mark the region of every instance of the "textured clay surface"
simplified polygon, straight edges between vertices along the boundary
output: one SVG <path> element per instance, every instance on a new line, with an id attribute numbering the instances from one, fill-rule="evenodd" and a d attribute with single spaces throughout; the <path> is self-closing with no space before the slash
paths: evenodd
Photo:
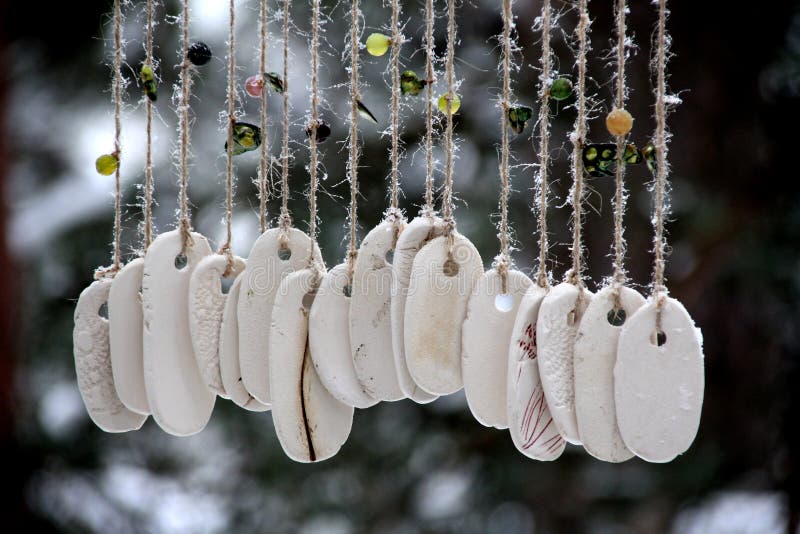
<path id="1" fill-rule="evenodd" d="M 241 273 L 234 281 L 230 289 L 224 306 L 220 331 L 220 348 L 219 352 L 220 364 L 220 372 L 223 386 L 230 399 L 239 406 L 248 410 L 257 412 L 269 410 L 269 406 L 262 404 L 249 394 L 242 382 L 241 372 L 239 362 L 239 334 L 237 318 L 237 309 L 242 279 Z"/>
<path id="2" fill-rule="evenodd" d="M 513 328 L 509 349 L 508 378 L 508 424 L 513 443 L 520 452 L 531 458 L 543 461 L 551 461 L 560 457 L 565 448 L 566 444 L 553 421 L 541 382 L 537 358 L 538 354 L 536 327 L 540 306 L 547 293 L 546 289 L 533 285 L 526 293 L 520 303 Z"/>
<path id="3" fill-rule="evenodd" d="M 350 341 L 356 375 L 370 397 L 384 401 L 394 401 L 402 399 L 404 395 L 400 388 L 394 362 L 390 314 L 393 269 L 386 259 L 387 253 L 393 250 L 394 234 L 395 230 L 392 221 L 383 221 L 366 235 L 360 246 L 353 276 L 349 322 Z"/>
<path id="4" fill-rule="evenodd" d="M 334 398 L 347 405 L 362 409 L 375 405 L 378 401 L 367 394 L 358 379 L 355 372 L 349 334 L 349 320 L 350 298 L 346 296 L 344 291 L 349 282 L 347 272 L 347 264 L 343 263 L 336 266 L 323 276 L 310 310 L 309 325 L 309 345 L 314 366 L 320 380 Z"/>
<path id="5" fill-rule="evenodd" d="M 120 400 L 129 410 L 146 415 L 150 413 L 144 382 L 143 349 L 143 320 L 141 296 L 141 289 L 144 259 L 137 258 L 125 265 L 115 276 L 112 282 L 108 300 L 109 332 L 112 368 L 116 390 Z"/>
<path id="6" fill-rule="evenodd" d="M 282 230 L 275 228 L 267 231 L 258 238 L 252 247 L 243 276 L 237 312 L 239 327 L 239 358 L 244 386 L 248 392 L 262 403 L 267 405 L 271 402 L 268 357 L 270 328 L 274 301 L 282 279 L 290 273 L 307 266 L 312 240 L 303 232 L 294 228 L 289 228 L 285 243 L 287 249 L 282 250 Z M 319 250 L 315 248 L 315 256 L 322 265 Z"/>
<path id="7" fill-rule="evenodd" d="M 406 362 L 413 380 L 422 388 L 432 394 L 443 395 L 454 393 L 463 387 L 461 364 L 461 336 L 468 300 L 476 283 L 483 273 L 482 261 L 478 252 L 468 238 L 456 233 L 453 237 L 452 262 L 458 266 L 458 272 L 453 275 L 454 269 L 448 268 L 449 275 L 443 271 L 448 258 L 448 240 L 445 236 L 433 239 L 418 252 L 414 260 L 405 313 L 405 337 Z"/>
<path id="8" fill-rule="evenodd" d="M 545 298 L 541 305 L 537 322 L 538 360 L 541 380 L 552 416 L 560 432 L 566 441 L 575 444 L 580 444 L 575 412 L 574 393 L 574 345 L 581 318 L 592 298 L 592 293 L 585 289 L 581 290 L 573 284 L 561 283 L 553 288 Z"/>
<path id="9" fill-rule="evenodd" d="M 79 390 L 89 416 L 98 427 L 107 432 L 124 432 L 140 428 L 148 416 L 133 412 L 126 408 L 117 396 L 113 378 L 109 344 L 108 320 L 99 315 L 101 306 L 107 302 L 112 280 L 105 279 L 94 282 L 80 293 L 74 315 L 73 350 L 77 379 Z"/>
<path id="10" fill-rule="evenodd" d="M 468 303 L 467 315 L 462 328 L 462 369 L 465 393 L 472 414 L 481 425 L 503 429 L 508 427 L 507 402 L 508 350 L 515 318 L 520 301 L 531 284 L 531 280 L 521 272 L 512 270 L 507 273 L 505 295 L 509 299 L 501 299 L 501 304 L 507 309 L 499 310 L 495 298 L 503 293 L 502 279 L 494 268 L 484 274 L 479 280 Z"/>
<path id="11" fill-rule="evenodd" d="M 662 310 L 662 329 L 667 341 L 658 347 L 656 335 L 656 305 L 649 301 L 626 321 L 620 333 L 616 366 L 614 370 L 615 396 L 619 429 L 626 446 L 638 456 L 649 462 L 668 462 L 687 450 L 694 440 L 699 426 L 704 393 L 704 360 L 701 335 L 685 308 L 676 299 L 668 298 Z"/>
<path id="12" fill-rule="evenodd" d="M 575 400 L 576 416 L 581 442 L 588 453 L 601 460 L 611 462 L 620 462 L 630 459 L 633 455 L 624 444 L 618 429 L 614 396 L 614 381 L 613 374 L 616 361 L 618 340 L 621 327 L 609 324 L 608 315 L 615 307 L 615 289 L 607 286 L 596 294 L 583 315 L 576 339 L 574 359 Z M 620 287 L 619 292 L 619 301 L 626 318 L 630 317 L 645 303 L 645 299 L 634 289 Z"/>
<path id="13" fill-rule="evenodd" d="M 270 378 L 273 395 L 272 413 L 275 430 L 284 451 L 291 459 L 300 462 L 313 462 L 325 460 L 336 454 L 348 437 L 352 426 L 353 408 L 338 401 L 325 389 L 315 371 L 308 343 L 308 312 L 303 303 L 308 304 L 309 293 L 314 291 L 317 275 L 307 268 L 284 277 L 275 302 L 269 352 Z"/>
<path id="14" fill-rule="evenodd" d="M 414 401 L 422 404 L 431 402 L 438 397 L 424 391 L 415 383 L 410 374 L 406 362 L 404 336 L 404 327 L 405 307 L 414 259 L 418 251 L 430 240 L 442 234 L 442 222 L 439 218 L 420 216 L 411 221 L 399 236 L 394 252 L 393 265 L 391 313 L 392 343 L 396 370 L 400 388 L 404 395 Z"/>
<path id="15" fill-rule="evenodd" d="M 223 311 L 227 297 L 222 291 L 221 279 L 228 266 L 228 256 L 215 254 L 203 258 L 195 269 L 190 280 L 188 305 L 189 311 L 190 329 L 193 347 L 198 366 L 207 386 L 218 395 L 227 397 L 221 378 L 219 354 L 220 333 Z M 234 257 L 230 275 L 236 277 L 245 267 L 245 261 L 239 257 Z"/>
<path id="16" fill-rule="evenodd" d="M 189 284 L 192 273 L 201 260 L 212 253 L 205 237 L 197 233 L 192 233 L 193 244 L 185 250 L 186 264 L 181 270 L 176 267 L 176 258 L 181 254 L 182 240 L 180 232 L 176 230 L 159 235 L 151 244 L 146 254 L 142 285 L 144 348 L 143 356 L 146 391 L 154 419 L 165 432 L 178 436 L 191 435 L 201 431 L 207 424 L 214 407 L 216 395 L 207 388 L 195 358 L 190 335 L 188 304 Z"/>

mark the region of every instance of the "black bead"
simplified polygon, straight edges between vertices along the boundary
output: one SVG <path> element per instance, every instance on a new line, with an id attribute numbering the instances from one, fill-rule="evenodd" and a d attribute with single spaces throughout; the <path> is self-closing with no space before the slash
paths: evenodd
<path id="1" fill-rule="evenodd" d="M 318 143 L 322 143 L 329 137 L 331 133 L 331 129 L 329 125 L 323 120 L 319 120 L 317 125 L 316 134 L 316 140 Z M 311 137 L 313 129 L 310 125 L 306 129 L 306 136 Z"/>
<path id="2" fill-rule="evenodd" d="M 212 51 L 204 42 L 195 42 L 189 47 L 187 55 L 188 58 L 191 63 L 198 66 L 204 65 L 209 62 L 212 56 Z"/>

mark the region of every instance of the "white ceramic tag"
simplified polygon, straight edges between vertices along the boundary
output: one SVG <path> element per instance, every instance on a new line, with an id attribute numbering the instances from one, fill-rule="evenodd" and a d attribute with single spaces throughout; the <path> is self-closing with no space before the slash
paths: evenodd
<path id="1" fill-rule="evenodd" d="M 404 395 L 416 402 L 422 404 L 431 402 L 438 397 L 423 390 L 417 385 L 411 377 L 406 362 L 404 338 L 404 327 L 405 307 L 414 259 L 419 250 L 430 240 L 442 234 L 442 221 L 438 218 L 423 216 L 419 216 L 407 224 L 397 240 L 393 260 L 393 266 L 391 312 L 392 341 L 396 371 L 400 388 Z"/>
<path id="2" fill-rule="evenodd" d="M 306 266 L 311 246 L 311 241 L 307 234 L 295 228 L 289 228 L 286 237 L 286 248 L 282 248 L 282 229 L 275 228 L 266 231 L 255 242 L 248 258 L 247 266 L 244 272 L 237 312 L 239 327 L 239 359 L 244 386 L 252 396 L 264 404 L 270 404 L 268 353 L 271 318 L 274 301 L 282 279 L 288 274 Z M 314 251 L 320 263 L 319 250 Z"/>
<path id="3" fill-rule="evenodd" d="M 316 288 L 318 274 L 309 269 L 304 269 L 286 276 L 283 280 L 275 301 L 270 338 L 269 358 L 272 395 L 272 416 L 277 435 L 284 451 L 291 459 L 301 462 L 314 462 L 324 460 L 334 455 L 346 441 L 352 426 L 353 408 L 338 401 L 326 390 L 315 371 L 308 343 L 308 317 L 310 301 Z"/>
<path id="4" fill-rule="evenodd" d="M 198 233 L 192 233 L 193 244 L 186 249 L 185 256 L 181 256 L 182 240 L 180 231 L 174 230 L 160 235 L 152 242 L 146 253 L 142 284 L 143 328 L 143 356 L 146 391 L 154 419 L 166 432 L 178 436 L 192 435 L 202 430 L 206 425 L 213 410 L 216 395 L 207 388 L 199 369 L 193 351 L 189 327 L 188 296 L 189 284 L 192 273 L 202 258 L 212 253 L 205 237 Z"/>
<path id="5" fill-rule="evenodd" d="M 387 254 L 393 250 L 395 226 L 391 221 L 383 221 L 366 235 L 360 246 L 355 266 L 352 284 L 349 324 L 350 341 L 356 375 L 370 397 L 384 401 L 394 401 L 402 399 L 404 395 L 399 386 L 397 373 L 395 369 L 390 316 L 390 308 L 392 297 L 392 267 L 387 261 Z"/>
<path id="6" fill-rule="evenodd" d="M 462 328 L 462 369 L 465 394 L 472 414 L 481 425 L 502 429 L 508 427 L 507 401 L 508 350 L 516 315 L 521 299 L 532 283 L 526 275 L 516 270 L 508 271 L 506 278 L 506 293 L 502 291 L 502 280 L 496 269 L 488 270 L 479 280 L 468 303 L 467 315 Z"/>
<path id="7" fill-rule="evenodd" d="M 418 252 L 414 260 L 405 313 L 405 331 L 404 335 L 407 365 L 412 378 L 423 389 L 433 394 L 444 395 L 454 393 L 463 387 L 461 364 L 461 334 L 468 301 L 474 286 L 483 273 L 482 259 L 472 243 L 461 234 L 455 233 L 453 237 L 452 259 L 448 259 L 448 238 L 444 236 L 433 239 Z"/>
<path id="8" fill-rule="evenodd" d="M 547 294 L 547 290 L 537 285 L 532 285 L 521 300 L 516 316 L 509 348 L 508 381 L 508 424 L 513 443 L 520 452 L 531 458 L 543 461 L 551 461 L 560 457 L 567 445 L 553 421 L 540 379 L 537 357 L 537 345 L 536 326 L 541 303 Z"/>
<path id="9" fill-rule="evenodd" d="M 617 346 L 622 323 L 629 318 L 645 303 L 645 299 L 635 290 L 625 287 L 619 287 L 619 302 L 625 318 L 615 311 L 615 288 L 609 285 L 595 295 L 583 315 L 576 338 L 574 356 L 575 408 L 580 440 L 588 453 L 601 460 L 611 462 L 620 462 L 630 459 L 633 455 L 624 443 L 618 429 L 614 399 L 614 368 L 617 357 Z M 613 313 L 611 318 L 616 324 L 610 323 L 609 313 Z"/>
<path id="10" fill-rule="evenodd" d="M 208 388 L 224 398 L 228 397 L 223 385 L 220 370 L 219 348 L 220 344 L 220 328 L 227 295 L 222 290 L 221 279 L 228 266 L 228 257 L 220 254 L 213 254 L 202 259 L 195 269 L 190 279 L 188 303 L 190 332 L 195 356 L 198 366 Z M 234 256 L 230 276 L 237 276 L 246 267 L 243 258 Z"/>
<path id="11" fill-rule="evenodd" d="M 124 432 L 140 428 L 148 416 L 129 411 L 120 401 L 115 388 L 110 357 L 108 330 L 108 320 L 100 315 L 100 310 L 103 304 L 107 303 L 112 280 L 104 279 L 94 282 L 81 292 L 74 313 L 73 348 L 77 379 L 79 390 L 89 416 L 98 427 L 107 432 Z"/>
<path id="12" fill-rule="evenodd" d="M 670 461 L 690 447 L 698 431 L 704 394 L 704 357 L 702 349 L 702 335 L 681 303 L 668 297 L 662 308 L 662 329 L 666 339 L 659 339 L 656 332 L 656 304 L 650 300 L 627 320 L 620 333 L 616 366 L 614 370 L 615 386 L 615 397 L 619 430 L 627 447 L 644 460 L 661 463 Z"/>
<path id="13" fill-rule="evenodd" d="M 144 258 L 136 258 L 124 266 L 114 276 L 108 298 L 109 334 L 112 370 L 117 394 L 120 400 L 129 410 L 146 415 L 150 413 L 144 382 L 143 349 L 142 345 L 143 341 L 142 331 L 143 327 L 141 292 Z"/>
<path id="14" fill-rule="evenodd" d="M 336 266 L 322 276 L 320 284 L 310 310 L 309 323 L 309 347 L 316 372 L 321 382 L 334 398 L 347 405 L 362 409 L 375 405 L 378 401 L 370 397 L 364 390 L 355 373 L 349 335 L 349 314 L 351 299 L 345 293 L 345 288 L 349 285 L 347 263 Z"/>
<path id="15" fill-rule="evenodd" d="M 241 284 L 243 277 L 240 273 L 234 281 L 229 290 L 223 311 L 220 332 L 220 346 L 219 350 L 220 368 L 220 373 L 224 389 L 232 401 L 241 407 L 251 411 L 259 412 L 268 410 L 269 406 L 264 405 L 251 396 L 243 385 L 239 361 L 239 333 L 237 317 L 237 309 Z"/>
<path id="16" fill-rule="evenodd" d="M 581 290 L 573 284 L 565 282 L 553 287 L 541 304 L 537 324 L 538 361 L 541 380 L 553 419 L 565 440 L 574 444 L 580 444 L 575 412 L 574 393 L 574 350 L 575 340 L 582 316 L 592 298 L 592 293 L 585 289 Z"/>

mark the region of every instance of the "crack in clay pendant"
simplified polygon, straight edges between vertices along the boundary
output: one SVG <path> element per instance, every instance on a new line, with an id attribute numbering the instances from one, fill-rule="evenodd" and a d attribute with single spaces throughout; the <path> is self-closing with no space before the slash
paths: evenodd
<path id="1" fill-rule="evenodd" d="M 508 350 L 516 315 L 521 299 L 532 283 L 526 275 L 516 270 L 508 271 L 506 277 L 506 293 L 502 292 L 502 278 L 495 268 L 481 276 L 468 302 L 467 313 L 462 329 L 462 348 L 461 361 L 465 393 L 470 410 L 477 421 L 485 426 L 503 429 L 508 427 L 507 401 Z"/>
<path id="2" fill-rule="evenodd" d="M 576 338 L 574 353 L 575 409 L 580 439 L 587 452 L 600 460 L 611 462 L 623 462 L 634 456 L 624 443 L 618 429 L 614 396 L 614 368 L 617 358 L 617 347 L 621 328 L 609 322 L 624 323 L 623 317 L 630 317 L 645 303 L 645 299 L 635 290 L 625 287 L 619 287 L 619 297 L 620 309 L 616 309 L 615 287 L 609 286 L 604 288 L 595 295 L 583 315 Z"/>
<path id="3" fill-rule="evenodd" d="M 213 253 L 205 237 L 198 233 L 191 233 L 193 243 L 188 245 L 182 257 L 181 253 L 183 240 L 179 229 L 160 234 L 151 244 L 146 253 L 142 285 L 144 369 L 146 391 L 153 417 L 160 427 L 172 435 L 185 436 L 197 433 L 206 426 L 214 407 L 216 395 L 208 389 L 198 367 L 192 346 L 189 323 L 188 298 L 191 275 L 201 259 Z"/>
<path id="4" fill-rule="evenodd" d="M 74 314 L 73 350 L 78 387 L 88 414 L 94 423 L 102 430 L 115 433 L 136 430 L 142 426 L 148 416 L 130 411 L 120 400 L 115 389 L 110 354 L 108 320 L 100 315 L 101 307 L 108 302 L 109 293 L 112 283 L 110 279 L 103 279 L 94 282 L 82 291 L 79 297 Z"/>
<path id="5" fill-rule="evenodd" d="M 404 229 L 398 238 L 395 248 L 392 265 L 393 269 L 391 311 L 392 342 L 394 355 L 395 367 L 400 388 L 404 395 L 416 402 L 422 404 L 431 402 L 439 397 L 423 390 L 416 384 L 410 375 L 406 361 L 404 334 L 404 326 L 405 310 L 414 259 L 421 248 L 430 240 L 441 235 L 443 230 L 443 224 L 440 218 L 422 215 L 413 219 Z"/>
<path id="6" fill-rule="evenodd" d="M 349 333 L 349 315 L 351 299 L 345 290 L 349 284 L 347 263 L 343 263 L 336 266 L 322 276 L 319 287 L 310 310 L 309 321 L 309 348 L 316 372 L 321 382 L 334 398 L 347 405 L 363 409 L 375 405 L 378 401 L 367 394 L 356 376 L 351 348 Z"/>
<path id="7" fill-rule="evenodd" d="M 393 269 L 387 261 L 387 255 L 393 251 L 396 230 L 402 232 L 405 222 L 399 222 L 399 229 L 392 220 L 385 220 L 367 234 L 360 246 L 353 275 L 349 321 L 350 340 L 355 372 L 368 395 L 375 399 L 385 401 L 395 401 L 405 398 L 400 388 L 394 362 L 391 332 L 390 310 L 392 297 L 392 285 Z"/>
<path id="8" fill-rule="evenodd" d="M 661 324 L 662 334 L 656 333 L 657 306 L 651 299 L 626 321 L 620 333 L 616 365 L 614 369 L 615 399 L 619 429 L 626 446 L 635 454 L 646 461 L 662 463 L 670 461 L 690 447 L 698 431 L 704 395 L 704 357 L 702 347 L 702 335 L 681 303 L 671 298 L 666 298 L 662 310 Z"/>
<path id="9" fill-rule="evenodd" d="M 588 290 L 567 282 L 563 282 L 551 289 L 541 304 L 537 322 L 538 360 L 540 375 L 547 402 L 554 421 L 560 432 L 566 441 L 573 444 L 580 444 L 575 411 L 574 376 L 574 350 L 575 340 L 581 319 L 593 296 Z"/>
<path id="10" fill-rule="evenodd" d="M 461 333 L 469 298 L 473 288 L 483 273 L 483 264 L 477 249 L 466 237 L 454 231 L 452 235 L 452 250 L 448 245 L 448 237 L 444 236 L 433 239 L 420 250 L 414 259 L 405 312 L 405 334 L 406 361 L 411 377 L 420 387 L 431 394 L 444 395 L 454 393 L 463 387 L 461 364 Z M 450 249 L 453 257 L 447 256 Z"/>
<path id="11" fill-rule="evenodd" d="M 532 285 L 527 291 L 520 302 L 512 331 L 512 335 L 509 350 L 507 403 L 508 411 L 508 424 L 513 443 L 521 453 L 531 458 L 543 461 L 550 461 L 558 459 L 565 449 L 566 443 L 554 423 L 542 386 L 537 358 L 538 353 L 536 329 L 541 304 L 547 294 L 547 290 L 537 285 Z"/>
<path id="12" fill-rule="evenodd" d="M 141 290 L 144 258 L 136 258 L 124 266 L 114 276 L 108 298 L 109 336 L 112 369 L 116 391 L 121 402 L 131 411 L 149 416 L 150 409 L 145 388 L 143 358 L 143 322 Z"/>
<path id="13" fill-rule="evenodd" d="M 229 257 L 221 254 L 213 254 L 202 259 L 195 269 L 190 279 L 188 304 L 189 308 L 189 323 L 194 353 L 202 376 L 208 388 L 223 398 L 228 398 L 222 382 L 219 353 L 220 341 L 220 329 L 227 296 L 222 290 L 221 279 L 228 267 Z M 243 258 L 234 256 L 229 276 L 236 277 L 246 267 Z"/>
<path id="14" fill-rule="evenodd" d="M 285 453 L 292 459 L 299 462 L 316 462 L 324 460 L 336 454 L 348 437 L 352 426 L 353 407 L 342 404 L 327 391 L 316 373 L 310 352 L 308 338 L 308 313 L 321 274 L 311 269 L 303 269 L 290 274 L 283 279 L 275 303 L 270 338 L 269 359 L 270 371 L 269 376 L 272 393 L 272 416 L 277 436 Z"/>
<path id="15" fill-rule="evenodd" d="M 295 228 L 284 230 L 274 227 L 262 234 L 253 245 L 242 277 L 237 314 L 239 329 L 239 363 L 244 386 L 250 394 L 263 404 L 267 405 L 271 403 L 269 372 L 269 339 L 273 305 L 282 279 L 289 274 L 306 266 L 312 242 L 307 234 Z M 315 257 L 321 262 L 319 251 L 315 246 Z M 285 247 L 282 240 L 285 231 Z"/>
<path id="16" fill-rule="evenodd" d="M 243 277 L 241 274 L 236 277 L 229 290 L 222 314 L 222 320 L 220 328 L 220 344 L 219 348 L 220 372 L 223 388 L 231 400 L 240 407 L 252 411 L 259 412 L 269 410 L 269 406 L 262 404 L 249 394 L 242 382 L 242 376 L 239 363 L 239 330 L 237 318 L 237 309 Z"/>

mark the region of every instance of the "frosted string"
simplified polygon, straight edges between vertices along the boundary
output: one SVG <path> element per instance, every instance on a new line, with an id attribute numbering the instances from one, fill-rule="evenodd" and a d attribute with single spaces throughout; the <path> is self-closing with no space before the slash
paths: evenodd
<path id="1" fill-rule="evenodd" d="M 152 220 L 153 176 L 152 149 L 152 103 L 148 95 L 144 93 L 143 97 L 145 105 L 146 117 L 145 178 L 143 215 L 144 221 L 144 251 L 146 251 L 152 240 L 153 225 Z M 146 9 L 146 37 L 145 50 L 146 56 L 144 64 L 154 70 L 153 46 L 154 0 L 147 0 Z"/>
<path id="2" fill-rule="evenodd" d="M 399 161 L 400 157 L 399 136 L 400 80 L 400 70 L 399 65 L 400 49 L 404 39 L 400 31 L 399 15 L 400 11 L 399 0 L 392 0 L 391 7 L 391 23 L 392 27 L 391 48 L 391 148 L 390 152 L 391 168 L 390 203 L 389 215 L 395 226 L 395 240 L 398 234 L 398 225 L 403 218 L 398 209 L 399 201 Z"/>
<path id="3" fill-rule="evenodd" d="M 501 218 L 499 231 L 500 245 L 500 254 L 497 261 L 497 270 L 501 277 L 502 293 L 506 292 L 507 274 L 510 264 L 509 245 L 508 210 L 509 182 L 509 150 L 508 129 L 506 122 L 510 105 L 511 90 L 510 85 L 510 77 L 512 45 L 511 28 L 513 24 L 511 0 L 503 0 L 502 5 L 503 30 L 502 37 L 502 85 L 501 118 L 500 122 L 501 130 L 501 154 L 499 171 L 501 184 L 500 203 Z"/>
<path id="4" fill-rule="evenodd" d="M 349 279 L 352 279 L 358 252 L 357 241 L 357 213 L 359 149 L 358 140 L 358 102 L 360 100 L 359 61 L 359 22 L 360 16 L 358 0 L 352 0 L 351 24 L 350 33 L 350 55 L 351 59 L 350 82 L 349 86 L 351 103 L 349 145 L 348 143 L 349 155 L 347 172 L 350 185 L 349 226 L 349 238 L 347 262 Z"/>
<path id="5" fill-rule="evenodd" d="M 542 44 L 540 89 L 539 132 L 539 168 L 538 191 L 539 195 L 538 206 L 539 256 L 539 264 L 537 278 L 537 284 L 543 288 L 549 287 L 549 280 L 547 270 L 548 239 L 547 222 L 547 205 L 549 158 L 549 125 L 550 121 L 549 106 L 552 64 L 551 37 L 550 38 L 552 13 L 550 0 L 543 0 L 542 11 Z"/>
<path id="6" fill-rule="evenodd" d="M 319 99 L 318 88 L 319 40 L 319 30 L 320 0 L 312 0 L 312 10 L 311 75 L 311 120 L 309 141 L 310 159 L 309 167 L 310 181 L 309 206 L 310 217 L 309 226 L 309 233 L 311 240 L 311 246 L 308 261 L 309 268 L 317 268 L 313 258 L 316 245 L 317 206 L 318 168 L 317 133 L 319 124 L 318 107 Z"/>
<path id="7" fill-rule="evenodd" d="M 179 222 L 179 226 L 182 238 L 182 247 L 181 254 L 185 253 L 186 249 L 194 243 L 191 234 L 191 224 L 188 209 L 188 158 L 190 146 L 189 123 L 189 110 L 192 80 L 191 73 L 191 63 L 188 58 L 189 38 L 189 0 L 184 0 L 182 12 L 182 61 L 180 75 L 179 126 L 180 136 L 180 146 L 179 150 L 180 164 Z"/>
<path id="8" fill-rule="evenodd" d="M 667 113 L 666 94 L 666 68 L 668 41 L 666 30 L 667 6 L 666 0 L 659 0 L 658 7 L 658 25 L 656 41 L 656 66 L 657 80 L 655 90 L 656 103 L 655 108 L 656 127 L 654 144 L 655 148 L 657 168 L 654 191 L 655 195 L 654 218 L 654 259 L 653 292 L 660 312 L 662 308 L 666 291 L 664 271 L 665 267 L 665 244 L 664 229 L 666 185 L 668 171 L 667 156 L 667 141 L 666 118 Z M 660 313 L 658 319 L 660 323 Z"/>
<path id="9" fill-rule="evenodd" d="M 447 104 L 446 115 L 445 140 L 445 182 L 443 198 L 443 217 L 446 234 L 452 245 L 452 233 L 455 228 L 454 209 L 452 197 L 453 181 L 453 164 L 454 156 L 452 104 L 455 98 L 454 61 L 454 47 L 456 35 L 455 22 L 455 0 L 448 0 L 447 48 L 445 65 L 447 89 L 446 100 Z"/>
<path id="10" fill-rule="evenodd" d="M 426 172 L 425 201 L 424 212 L 426 216 L 432 217 L 434 213 L 434 205 L 433 182 L 434 176 L 433 153 L 433 87 L 435 74 L 433 65 L 435 60 L 434 41 L 433 31 L 434 27 L 434 19 L 433 0 L 426 0 L 425 9 L 425 54 L 426 98 L 426 115 L 425 122 L 426 126 L 425 141 Z"/>
<path id="11" fill-rule="evenodd" d="M 258 171 L 259 207 L 259 214 L 260 230 L 262 234 L 266 231 L 268 225 L 267 212 L 267 199 L 269 195 L 267 186 L 268 174 L 270 169 L 269 160 L 269 150 L 267 140 L 267 116 L 268 90 L 263 85 L 266 72 L 268 39 L 268 0 L 261 0 L 259 21 L 260 37 L 259 74 L 262 78 L 262 85 L 260 109 L 260 124 L 262 139 L 260 150 L 260 161 Z"/>
<path id="12" fill-rule="evenodd" d="M 626 200 L 626 194 L 624 184 L 626 135 L 618 135 L 616 139 L 616 158 L 614 212 L 614 283 L 617 288 L 616 292 L 617 300 L 619 299 L 619 288 L 626 282 L 626 272 L 624 266 L 626 247 L 623 222 Z M 616 6 L 616 103 L 616 109 L 624 109 L 626 94 L 625 65 L 626 17 L 627 7 L 627 0 L 618 0 Z"/>
<path id="13" fill-rule="evenodd" d="M 290 161 L 289 142 L 289 86 L 288 82 L 289 44 L 290 10 L 291 0 L 284 0 L 282 17 L 283 21 L 282 31 L 283 35 L 283 79 L 284 85 L 283 92 L 282 139 L 281 162 L 281 201 L 280 228 L 284 231 L 284 236 L 292 224 L 291 215 L 288 208 L 289 188 L 289 165 Z"/>
<path id="14" fill-rule="evenodd" d="M 233 166 L 233 152 L 234 126 L 236 121 L 235 114 L 236 91 L 235 84 L 235 0 L 229 0 L 229 35 L 227 101 L 228 107 L 226 164 L 226 211 L 225 215 L 226 231 L 226 240 L 220 248 L 220 253 L 228 256 L 228 266 L 225 273 L 230 271 L 233 264 L 233 259 L 231 251 L 232 237 L 233 186 L 234 173 Z"/>

